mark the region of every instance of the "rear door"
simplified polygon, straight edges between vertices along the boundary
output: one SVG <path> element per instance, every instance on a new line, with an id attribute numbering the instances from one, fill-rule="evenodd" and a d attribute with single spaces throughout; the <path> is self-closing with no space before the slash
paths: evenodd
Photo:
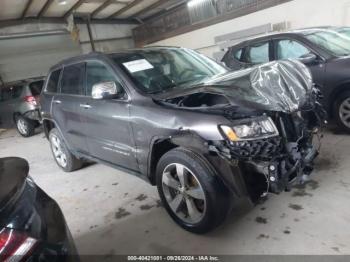
<path id="1" fill-rule="evenodd" d="M 94 60 L 92 61 L 87 61 L 86 68 L 86 100 L 80 106 L 80 118 L 84 126 L 84 130 L 86 137 L 90 154 L 94 157 L 113 164 L 136 171 L 138 171 L 138 167 L 136 159 L 136 153 L 130 121 L 129 108 L 129 99 L 118 77 L 112 68 L 108 64 L 101 61 Z M 93 85 L 104 82 L 110 82 L 114 82 L 125 92 L 118 98 L 114 99 L 98 100 L 92 99 L 91 94 Z"/>
<path id="2" fill-rule="evenodd" d="M 81 127 L 79 112 L 80 114 L 80 109 L 79 105 L 85 101 L 85 90 L 84 86 L 85 82 L 85 62 L 80 63 L 72 64 L 64 67 L 60 81 L 59 92 L 54 95 L 52 102 L 52 116 L 65 139 L 69 148 L 72 150 L 79 152 L 88 152 L 88 148 L 86 143 L 84 131 Z"/>

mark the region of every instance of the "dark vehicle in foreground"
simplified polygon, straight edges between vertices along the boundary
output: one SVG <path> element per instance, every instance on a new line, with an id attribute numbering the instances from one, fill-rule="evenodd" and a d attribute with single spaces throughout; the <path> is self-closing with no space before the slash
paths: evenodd
<path id="1" fill-rule="evenodd" d="M 147 179 L 153 185 L 157 185 L 160 196 L 167 211 L 178 224 L 187 230 L 198 233 L 204 233 L 218 226 L 228 214 L 232 201 L 248 196 L 254 201 L 269 191 L 278 193 L 287 189 L 295 182 L 310 174 L 313 168 L 313 161 L 318 152 L 311 142 L 322 120 L 323 111 L 318 102 L 317 90 L 313 86 L 310 73 L 302 63 L 290 61 L 278 62 L 247 70 L 231 73 L 225 68 L 206 57 L 188 49 L 160 47 L 127 51 L 108 55 L 95 53 L 66 60 L 51 69 L 41 98 L 44 130 L 50 141 L 53 154 L 58 165 L 67 172 L 80 168 L 85 160 L 101 162 Z"/>
<path id="2" fill-rule="evenodd" d="M 236 70 L 276 60 L 287 59 L 298 59 L 306 65 L 310 69 L 315 83 L 321 91 L 324 97 L 323 104 L 327 112 L 330 119 L 334 119 L 339 127 L 346 131 L 350 132 L 350 29 L 341 27 L 324 27 L 320 28 L 305 29 L 282 33 L 268 35 L 247 40 L 229 48 L 222 61 L 229 67 Z"/>
<path id="3" fill-rule="evenodd" d="M 34 136 L 35 128 L 40 126 L 41 116 L 40 118 L 39 103 L 39 97 L 43 87 L 44 80 L 40 79 L 31 79 L 18 82 L 12 84 L 8 84 L 0 88 L 0 128 L 10 128 L 15 124 L 18 131 L 22 136 L 27 137 Z"/>
<path id="4" fill-rule="evenodd" d="M 29 167 L 26 160 L 19 158 L 10 157 L 8 158 L 0 158 L 0 261 L 78 261 L 79 259 L 76 253 L 74 244 L 62 213 L 57 203 L 38 187 L 28 175 Z"/>

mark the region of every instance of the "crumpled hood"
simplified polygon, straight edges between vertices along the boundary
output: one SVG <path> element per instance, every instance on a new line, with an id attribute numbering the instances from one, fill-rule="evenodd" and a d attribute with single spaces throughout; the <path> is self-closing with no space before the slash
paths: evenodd
<path id="1" fill-rule="evenodd" d="M 158 99 L 167 99 L 194 94 L 202 92 L 205 93 L 220 94 L 225 96 L 231 105 L 261 110 L 278 111 L 289 113 L 297 111 L 310 100 L 313 88 L 313 84 L 311 74 L 305 65 L 295 60 L 284 60 L 269 63 L 247 69 L 216 76 L 198 84 L 194 84 L 183 89 L 177 89 L 176 91 L 167 93 L 159 96 Z"/>

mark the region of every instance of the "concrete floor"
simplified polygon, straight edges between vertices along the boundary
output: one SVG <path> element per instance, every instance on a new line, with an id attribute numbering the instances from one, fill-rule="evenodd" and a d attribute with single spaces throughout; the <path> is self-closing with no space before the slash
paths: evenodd
<path id="1" fill-rule="evenodd" d="M 30 174 L 41 187 L 58 202 L 64 213 L 80 254 L 102 254 L 107 256 L 114 254 L 286 254 L 350 254 L 350 149 L 350 137 L 345 135 L 335 135 L 328 132 L 323 141 L 322 153 L 317 162 L 317 168 L 312 177 L 313 181 L 303 189 L 298 189 L 278 195 L 270 195 L 268 201 L 249 209 L 236 208 L 225 224 L 210 234 L 200 236 L 188 233 L 177 226 L 159 204 L 156 188 L 135 177 L 99 164 L 92 165 L 71 174 L 64 173 L 56 165 L 49 149 L 49 145 L 42 132 L 31 138 L 22 138 L 12 129 L 0 135 L 0 157 L 11 156 L 25 157 L 29 162 L 31 167 Z"/>

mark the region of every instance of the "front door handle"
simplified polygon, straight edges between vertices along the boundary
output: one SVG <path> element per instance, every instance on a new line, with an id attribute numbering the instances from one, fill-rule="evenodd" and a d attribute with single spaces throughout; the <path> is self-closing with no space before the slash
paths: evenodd
<path id="1" fill-rule="evenodd" d="M 86 109 L 90 109 L 91 107 L 91 105 L 87 104 L 80 104 L 80 107 Z"/>
<path id="2" fill-rule="evenodd" d="M 63 102 L 59 100 L 53 100 L 53 103 L 57 104 L 61 104 Z"/>

